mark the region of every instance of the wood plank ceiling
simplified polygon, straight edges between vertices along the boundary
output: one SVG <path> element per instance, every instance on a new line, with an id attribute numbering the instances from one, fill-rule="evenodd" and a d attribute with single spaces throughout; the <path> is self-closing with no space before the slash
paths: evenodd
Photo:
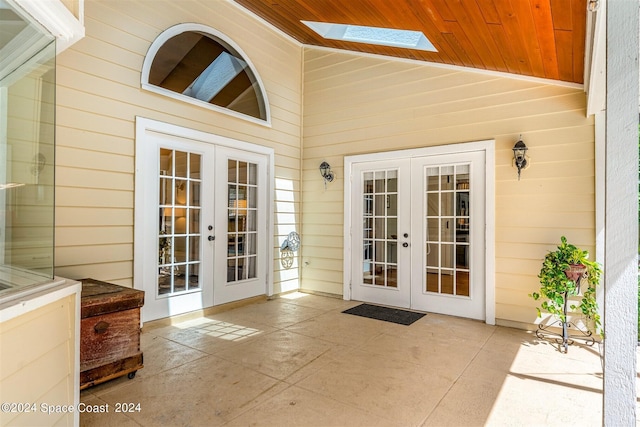
<path id="1" fill-rule="evenodd" d="M 586 14 L 586 0 L 234 0 L 239 4 L 270 23 L 303 44 L 349 50 L 509 73 L 583 84 Z M 300 22 L 301 20 L 422 31 L 438 51 L 432 52 L 325 39 Z"/>

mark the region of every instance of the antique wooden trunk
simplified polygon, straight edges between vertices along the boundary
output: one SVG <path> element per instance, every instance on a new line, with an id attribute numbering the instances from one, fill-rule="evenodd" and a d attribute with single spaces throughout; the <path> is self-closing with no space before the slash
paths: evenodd
<path id="1" fill-rule="evenodd" d="M 140 349 L 140 309 L 144 302 L 144 292 L 92 279 L 83 279 L 81 301 L 80 390 L 124 375 L 133 378 L 138 369 L 143 368 L 143 355 Z"/>

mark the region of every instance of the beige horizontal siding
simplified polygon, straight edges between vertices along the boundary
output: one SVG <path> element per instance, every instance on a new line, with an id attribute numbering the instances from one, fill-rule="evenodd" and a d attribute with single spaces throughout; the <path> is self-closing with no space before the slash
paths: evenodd
<path id="1" fill-rule="evenodd" d="M 488 261 L 496 267 L 496 313 L 498 320 L 532 323 L 536 320 L 535 302 L 527 295 L 539 287 L 537 276 L 545 253 L 558 245 L 561 235 L 593 252 L 595 233 L 594 122 L 585 115 L 585 95 L 581 89 L 551 85 L 537 81 L 520 80 L 402 61 L 389 61 L 376 57 L 304 48 L 304 144 L 302 177 L 303 269 L 302 288 L 341 294 L 343 287 L 343 265 L 342 256 L 344 213 L 342 205 L 345 174 L 343 168 L 344 156 L 491 139 L 495 141 L 495 182 L 496 258 Z M 512 165 L 512 148 L 520 134 L 529 148 L 530 167 L 523 172 L 520 182 Z M 329 162 L 337 178 L 325 188 L 317 167 L 324 160 Z"/>
<path id="2" fill-rule="evenodd" d="M 274 32 L 228 1 L 192 0 L 175 1 L 85 0 L 86 37 L 61 54 L 57 60 L 57 180 L 56 203 L 56 273 L 71 278 L 91 277 L 131 286 L 133 266 L 135 117 L 140 116 L 269 147 L 275 149 L 275 179 L 288 183 L 276 187 L 275 222 L 277 248 L 288 231 L 299 230 L 301 133 L 301 68 L 302 52 L 300 46 Z M 272 126 L 265 126 L 141 90 L 140 75 L 145 55 L 154 39 L 163 31 L 174 25 L 187 22 L 207 25 L 227 36 L 241 48 L 255 67 L 264 84 L 270 105 Z M 288 283 L 294 281 L 289 270 L 283 276 Z M 280 284 L 275 282 L 275 292 L 280 290 Z"/>
<path id="3" fill-rule="evenodd" d="M 71 425 L 73 421 L 73 414 L 47 414 L 40 411 L 40 403 L 51 405 L 69 405 L 73 400 L 73 392 L 75 384 L 74 367 L 74 355 L 77 351 L 75 341 L 75 327 L 77 308 L 74 294 L 7 321 L 0 323 L 0 339 L 2 343 L 0 347 L 0 401 L 5 402 L 37 403 L 38 407 L 36 411 L 19 413 L 2 411 L 0 415 L 0 425 Z"/>

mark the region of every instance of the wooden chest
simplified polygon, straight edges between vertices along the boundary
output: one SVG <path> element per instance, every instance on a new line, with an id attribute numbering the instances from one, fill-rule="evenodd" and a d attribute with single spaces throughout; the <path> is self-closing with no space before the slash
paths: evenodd
<path id="1" fill-rule="evenodd" d="M 140 308 L 144 302 L 144 291 L 137 290 L 91 279 L 82 279 L 81 308 L 80 371 L 80 390 L 124 375 L 133 378 L 138 369 L 143 368 L 143 355 L 140 349 Z"/>

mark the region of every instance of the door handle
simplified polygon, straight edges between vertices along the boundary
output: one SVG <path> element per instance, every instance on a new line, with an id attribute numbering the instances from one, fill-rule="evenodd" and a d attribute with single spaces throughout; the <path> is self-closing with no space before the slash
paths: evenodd
<path id="1" fill-rule="evenodd" d="M 208 236 L 208 241 L 213 241 L 215 240 L 215 236 L 211 235 Z"/>
<path id="2" fill-rule="evenodd" d="M 405 242 L 401 245 L 404 247 L 405 247 L 405 248 L 409 246 L 409 243 Z"/>

